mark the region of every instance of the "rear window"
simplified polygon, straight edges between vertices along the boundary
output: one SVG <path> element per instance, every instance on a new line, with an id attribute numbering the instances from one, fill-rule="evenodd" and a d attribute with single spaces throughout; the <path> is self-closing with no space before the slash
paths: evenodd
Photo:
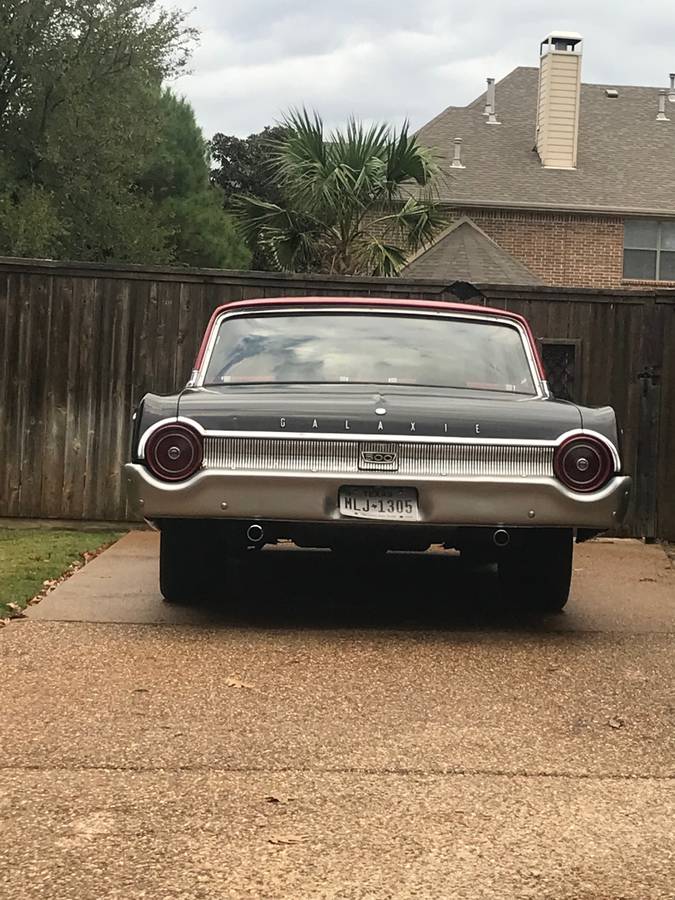
<path id="1" fill-rule="evenodd" d="M 302 383 L 321 384 L 354 383 L 417 385 L 536 394 L 536 390 L 521 333 L 511 324 L 454 318 L 360 313 L 297 313 L 225 318 L 219 327 L 204 379 L 204 384 L 215 385 L 238 383 Z"/>

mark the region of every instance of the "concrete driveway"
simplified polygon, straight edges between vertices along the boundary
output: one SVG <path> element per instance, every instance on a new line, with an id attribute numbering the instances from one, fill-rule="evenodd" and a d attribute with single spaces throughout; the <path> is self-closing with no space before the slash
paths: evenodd
<path id="1" fill-rule="evenodd" d="M 451 555 L 393 556 L 374 566 L 350 564 L 320 553 L 266 550 L 238 569 L 233 587 L 200 610 L 165 608 L 157 594 L 157 536 L 142 532 L 127 536 L 0 634 L 0 657 L 5 687 L 0 708 L 0 896 L 10 898 L 177 898 L 496 898 L 550 898 L 554 900 L 673 900 L 675 892 L 675 572 L 661 548 L 632 542 L 597 542 L 577 549 L 572 600 L 565 615 L 517 620 L 500 609 L 491 571 L 467 573 Z"/>

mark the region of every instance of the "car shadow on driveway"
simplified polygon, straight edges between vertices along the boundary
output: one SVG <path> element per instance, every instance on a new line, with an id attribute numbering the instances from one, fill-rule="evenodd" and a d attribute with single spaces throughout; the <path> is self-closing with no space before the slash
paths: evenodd
<path id="1" fill-rule="evenodd" d="M 274 550 L 250 553 L 233 565 L 226 591 L 214 593 L 209 600 L 191 606 L 200 619 L 238 627 L 305 628 L 450 629 L 483 629 L 553 631 L 559 630 L 561 614 L 533 614 L 505 606 L 500 594 L 495 565 L 467 566 L 458 555 L 444 552 L 410 553 L 390 553 L 368 557 L 292 548 L 287 551 Z"/>
<path id="2" fill-rule="evenodd" d="M 298 549 L 289 544 L 248 553 L 243 560 L 215 560 L 212 575 L 213 592 L 205 603 L 165 604 L 159 592 L 159 541 L 156 532 L 131 532 L 27 611 L 29 620 L 70 622 L 279 629 L 368 629 L 423 631 L 501 631 L 543 634 L 568 633 L 672 633 L 675 627 L 675 572 L 662 548 L 637 541 L 611 539 L 579 545 L 575 551 L 571 598 L 563 614 L 527 614 L 502 603 L 495 566 L 467 566 L 456 553 L 433 550 L 424 554 L 404 553 L 335 553 Z"/>

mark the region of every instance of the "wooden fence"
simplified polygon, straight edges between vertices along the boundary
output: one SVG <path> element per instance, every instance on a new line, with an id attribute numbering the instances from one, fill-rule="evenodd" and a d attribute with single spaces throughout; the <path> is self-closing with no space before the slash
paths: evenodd
<path id="1" fill-rule="evenodd" d="M 0 259 L 0 516 L 120 520 L 128 516 L 121 466 L 128 454 L 131 410 L 146 391 L 169 392 L 182 385 L 187 378 L 205 325 L 213 308 L 226 300 L 281 295 L 356 295 L 454 298 L 443 282 L 289 276 L 261 273 L 155 269 Z M 624 429 L 623 453 L 638 486 L 625 533 L 675 540 L 675 341 L 675 292 L 603 291 L 576 289 L 482 286 L 488 303 L 525 314 L 540 339 L 557 390 L 585 404 L 614 406 Z"/>

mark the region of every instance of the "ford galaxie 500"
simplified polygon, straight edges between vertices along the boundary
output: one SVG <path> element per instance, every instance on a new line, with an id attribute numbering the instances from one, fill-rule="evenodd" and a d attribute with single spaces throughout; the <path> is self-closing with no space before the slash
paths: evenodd
<path id="1" fill-rule="evenodd" d="M 612 408 L 589 409 L 552 398 L 531 332 L 524 318 L 504 310 L 434 301 L 323 297 L 266 299 L 230 303 L 214 311 L 189 382 L 183 390 L 170 396 L 146 395 L 135 412 L 132 458 L 125 471 L 137 509 L 161 531 L 160 585 L 167 601 L 188 601 L 208 594 L 227 572 L 229 557 L 248 548 L 287 538 L 300 545 L 358 553 L 402 549 L 422 550 L 437 542 L 467 555 L 495 561 L 505 599 L 542 610 L 561 610 L 569 594 L 574 541 L 620 524 L 627 505 L 631 480 L 622 473 L 615 416 Z"/>

